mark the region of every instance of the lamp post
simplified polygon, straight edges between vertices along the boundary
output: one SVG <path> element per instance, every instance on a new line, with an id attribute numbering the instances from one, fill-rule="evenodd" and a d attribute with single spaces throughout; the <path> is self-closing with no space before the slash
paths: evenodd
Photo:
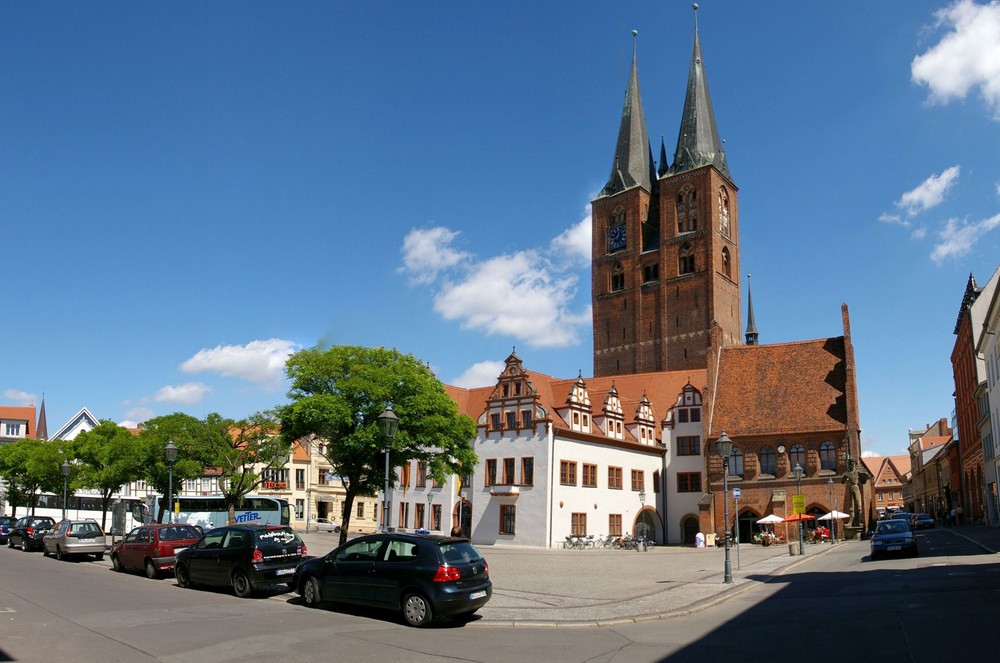
<path id="1" fill-rule="evenodd" d="M 643 551 L 647 551 L 647 545 L 646 543 L 648 534 L 645 520 L 644 507 L 645 499 L 646 495 L 644 490 L 640 490 L 639 495 L 641 509 L 639 513 L 642 530 L 641 533 L 642 547 Z M 638 544 L 636 547 L 637 553 L 639 550 Z"/>
<path id="2" fill-rule="evenodd" d="M 383 502 L 383 517 L 382 532 L 388 531 L 389 525 L 389 518 L 391 512 L 389 502 L 389 483 L 390 461 L 391 443 L 396 433 L 398 426 L 398 418 L 392 410 L 391 405 L 387 405 L 383 413 L 379 415 L 378 421 L 384 440 L 385 472 Z"/>
<path id="3" fill-rule="evenodd" d="M 433 495 L 429 490 L 426 497 L 427 501 L 427 509 L 425 517 L 424 528 L 429 531 L 433 529 L 432 527 L 433 523 L 431 515 L 432 513 Z"/>
<path id="4" fill-rule="evenodd" d="M 833 500 L 833 491 L 834 483 L 832 477 L 830 477 L 827 482 L 830 493 L 831 515 L 831 544 L 836 541 L 836 517 L 835 519 L 836 506 Z"/>
<path id="5" fill-rule="evenodd" d="M 725 551 L 724 583 L 733 583 L 730 553 L 730 540 L 728 520 L 728 466 L 733 444 L 731 440 L 723 430 L 717 442 L 717 450 L 719 455 L 723 458 L 724 464 L 724 494 L 723 501 L 724 505 Z"/>
<path id="6" fill-rule="evenodd" d="M 65 521 L 67 517 L 68 482 L 68 477 L 70 473 L 71 466 L 68 461 L 64 461 L 61 465 L 61 471 L 64 477 L 64 490 L 63 494 L 62 517 Z"/>
<path id="7" fill-rule="evenodd" d="M 796 464 L 793 470 L 793 474 L 797 482 L 797 494 L 801 495 L 801 480 L 804 472 L 800 464 L 796 463 Z M 799 556 L 804 555 L 804 541 L 803 522 L 801 517 L 803 514 L 799 514 Z"/>
<path id="8" fill-rule="evenodd" d="M 172 469 L 177 457 L 178 449 L 170 439 L 165 449 L 165 458 L 169 469 L 168 492 L 169 523 L 173 524 L 173 500 L 172 477 Z"/>

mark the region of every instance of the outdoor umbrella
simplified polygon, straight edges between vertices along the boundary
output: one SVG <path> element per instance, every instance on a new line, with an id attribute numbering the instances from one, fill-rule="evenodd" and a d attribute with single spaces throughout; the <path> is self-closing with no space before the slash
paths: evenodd
<path id="1" fill-rule="evenodd" d="M 834 511 L 818 518 L 818 520 L 848 519 L 851 515 L 835 510 Z"/>
<path id="2" fill-rule="evenodd" d="M 792 514 L 785 519 L 785 522 L 795 522 L 809 520 L 814 520 L 815 518 L 814 516 L 807 514 Z"/>
<path id="3" fill-rule="evenodd" d="M 780 523 L 785 520 L 777 515 L 771 514 L 756 521 L 756 524 L 775 524 Z"/>

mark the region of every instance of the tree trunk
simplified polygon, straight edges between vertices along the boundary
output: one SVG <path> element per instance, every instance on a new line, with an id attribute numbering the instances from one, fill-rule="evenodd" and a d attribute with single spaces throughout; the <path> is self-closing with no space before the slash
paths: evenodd
<path id="1" fill-rule="evenodd" d="M 344 509 L 342 518 L 339 542 L 341 545 L 346 543 L 355 496 L 355 492 L 348 488 L 345 493 Z"/>

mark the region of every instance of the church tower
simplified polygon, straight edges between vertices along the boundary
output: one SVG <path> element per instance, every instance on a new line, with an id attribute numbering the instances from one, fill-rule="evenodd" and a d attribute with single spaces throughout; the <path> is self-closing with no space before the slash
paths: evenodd
<path id="1" fill-rule="evenodd" d="M 665 146 L 661 141 L 659 170 L 655 171 L 640 97 L 635 46 L 611 176 L 592 206 L 592 290 L 595 376 L 705 368 L 712 327 L 719 324 L 724 345 L 742 342 L 740 299 L 737 189 L 732 180 L 714 117 L 696 25 L 689 77 L 673 164 L 668 167 Z"/>

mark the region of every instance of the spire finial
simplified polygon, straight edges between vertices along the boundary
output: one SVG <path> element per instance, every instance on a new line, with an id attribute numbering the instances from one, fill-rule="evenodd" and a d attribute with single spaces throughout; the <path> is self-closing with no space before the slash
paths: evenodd
<path id="1" fill-rule="evenodd" d="M 697 18 L 697 14 L 699 7 L 697 3 L 693 3 L 692 6 L 694 18 L 694 25 L 695 31 L 697 34 L 698 25 Z"/>
<path id="2" fill-rule="evenodd" d="M 748 283 L 748 322 L 745 337 L 746 345 L 757 345 L 758 343 L 759 334 L 755 324 L 752 300 L 752 292 L 750 286 L 750 281 L 751 275 L 748 271 L 747 275 Z"/>

